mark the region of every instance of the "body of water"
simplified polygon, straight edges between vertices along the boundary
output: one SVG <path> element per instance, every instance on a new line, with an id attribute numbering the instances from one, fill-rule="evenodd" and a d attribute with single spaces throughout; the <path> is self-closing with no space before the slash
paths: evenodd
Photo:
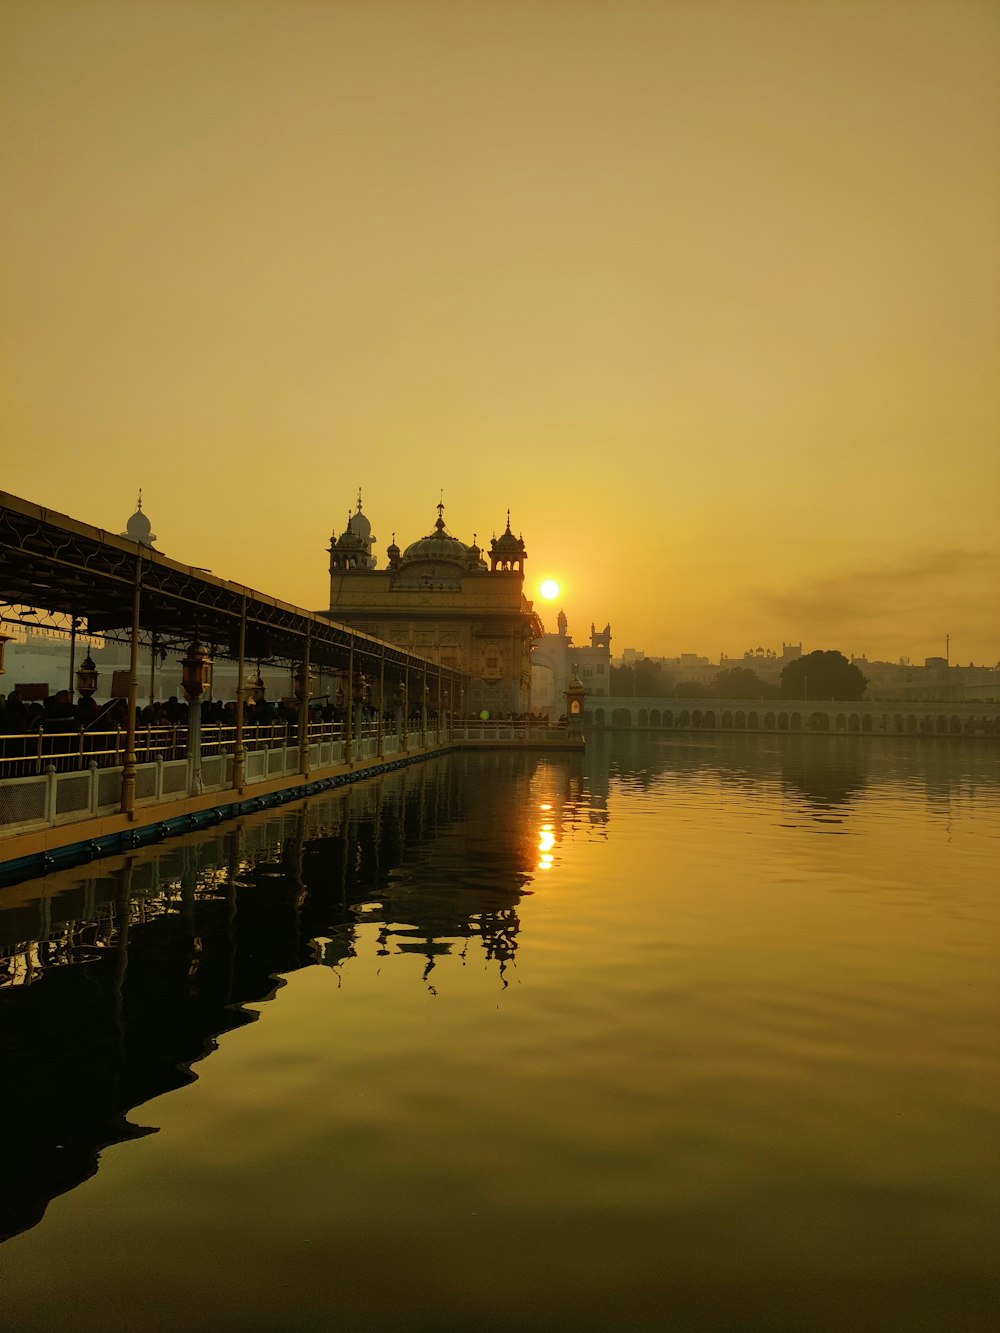
<path id="1" fill-rule="evenodd" d="M 804 737 L 622 738 L 592 741 L 586 756 L 461 753 L 126 857 L 0 891 L 0 1282 L 7 1329 L 409 1329 L 968 1330 L 996 1327 L 1000 1241 L 1000 982 L 1000 757 L 989 743 Z"/>

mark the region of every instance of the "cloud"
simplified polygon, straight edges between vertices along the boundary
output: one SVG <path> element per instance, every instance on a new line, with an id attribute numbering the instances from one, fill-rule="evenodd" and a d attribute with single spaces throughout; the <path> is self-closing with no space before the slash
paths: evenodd
<path id="1" fill-rule="evenodd" d="M 881 637 L 909 638 L 920 624 L 926 633 L 936 633 L 942 624 L 972 612 L 984 617 L 996 609 L 995 589 L 1000 583 L 1000 552 L 952 547 L 916 554 L 898 563 L 847 570 L 809 578 L 784 589 L 757 589 L 752 595 L 763 612 L 806 633 L 841 634 L 848 633 L 868 634 L 877 626 Z"/>

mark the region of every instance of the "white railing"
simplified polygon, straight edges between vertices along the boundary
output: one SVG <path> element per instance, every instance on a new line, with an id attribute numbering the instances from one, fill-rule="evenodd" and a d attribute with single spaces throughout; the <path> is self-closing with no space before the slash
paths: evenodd
<path id="1" fill-rule="evenodd" d="M 452 726 L 450 733 L 452 739 L 458 741 L 465 740 L 487 742 L 531 742 L 556 741 L 569 735 L 567 724 L 563 722 L 550 723 L 543 721 L 493 721 L 467 720 L 455 722 Z"/>
<path id="2" fill-rule="evenodd" d="M 120 728 L 113 731 L 83 733 L 88 744 L 81 745 L 79 733 L 34 733 L 0 737 L 0 837 L 115 812 L 120 806 L 125 734 Z M 186 755 L 187 729 L 180 727 L 140 727 L 136 733 L 136 807 L 185 799 L 191 792 L 192 760 Z M 293 727 L 280 723 L 245 728 L 244 787 L 300 774 L 302 758 Z M 202 728 L 201 791 L 208 794 L 232 790 L 236 727 L 226 724 L 207 724 Z M 351 738 L 352 763 L 421 748 L 421 731 L 409 732 L 406 738 L 368 722 Z M 310 769 L 331 769 L 347 762 L 348 745 L 345 726 L 334 723 L 312 723 L 308 731 L 308 762 Z M 427 728 L 426 745 L 434 744 L 437 733 Z M 441 727 L 441 741 L 446 740 L 446 729 Z"/>

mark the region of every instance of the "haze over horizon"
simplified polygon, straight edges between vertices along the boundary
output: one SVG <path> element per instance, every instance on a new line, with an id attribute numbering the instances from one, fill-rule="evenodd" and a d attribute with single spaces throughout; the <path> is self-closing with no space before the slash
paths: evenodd
<path id="1" fill-rule="evenodd" d="M 113 532 L 122 532 L 139 488 L 163 553 L 308 607 L 328 604 L 326 546 L 362 489 L 381 564 L 393 531 L 402 546 L 430 530 L 442 487 L 448 528 L 466 542 L 502 531 L 507 507 L 528 548 L 526 591 L 549 624 L 562 604 L 576 638 L 611 620 L 615 647 L 717 656 L 789 642 L 892 660 L 942 654 L 950 633 L 952 662 L 1000 660 L 1000 543 L 1000 8 L 984 2 L 714 0 L 695 2 L 393 0 L 9 1 L 1 11 L 0 154 L 8 204 L 0 215 L 0 421 L 4 489 Z M 536 591 L 546 576 L 561 582 L 561 601 L 543 606 Z"/>

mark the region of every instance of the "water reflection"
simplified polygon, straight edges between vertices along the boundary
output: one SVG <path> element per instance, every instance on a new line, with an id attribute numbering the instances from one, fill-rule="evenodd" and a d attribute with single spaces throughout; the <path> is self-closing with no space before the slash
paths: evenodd
<path id="1" fill-rule="evenodd" d="M 682 781 L 701 777 L 720 781 L 723 786 L 748 793 L 779 787 L 815 819 L 851 813 L 872 786 L 902 788 L 933 805 L 954 796 L 970 798 L 1000 785 L 1000 758 L 995 747 L 955 737 L 934 745 L 914 737 L 873 742 L 871 737 L 847 736 L 828 738 L 753 735 L 700 738 L 661 738 L 632 733 L 594 736 L 589 743 L 586 770 L 592 792 L 606 804 L 614 782 L 647 791 L 665 778 Z"/>
<path id="2" fill-rule="evenodd" d="M 565 808 L 580 792 L 574 762 L 552 765 L 537 757 L 504 755 L 485 759 L 467 756 L 413 766 L 373 783 L 322 797 L 97 866 L 86 878 L 76 870 L 6 890 L 0 909 L 0 1014 L 7 1093 L 0 1104 L 0 1129 L 7 1166 L 0 1206 L 0 1236 L 9 1236 L 39 1221 L 49 1199 L 93 1174 L 102 1147 L 153 1131 L 126 1118 L 131 1109 L 194 1078 L 190 1066 L 215 1048 L 216 1037 L 255 1018 L 245 1006 L 273 996 L 279 976 L 313 964 L 341 969 L 369 942 L 379 957 L 422 957 L 422 983 L 433 993 L 443 960 L 465 965 L 474 947 L 503 988 L 518 947 L 520 902 L 540 868 L 551 868 Z M 497 840 L 497 829 L 516 830 L 512 837 Z"/>
<path id="3" fill-rule="evenodd" d="M 522 908 L 528 895 L 560 892 L 560 869 L 572 839 L 607 840 L 614 832 L 616 801 L 646 799 L 661 787 L 674 805 L 707 786 L 806 832 L 823 832 L 832 819 L 849 831 L 872 786 L 905 791 L 934 811 L 998 786 L 995 750 L 974 742 L 874 744 L 866 738 L 735 737 L 719 742 L 622 736 L 594 739 L 586 756 L 461 755 L 408 768 L 369 783 L 96 865 L 88 875 L 75 870 L 5 890 L 0 898 L 0 1036 L 6 1077 L 0 1117 L 5 1172 L 0 1203 L 0 1235 L 9 1236 L 38 1222 L 49 1200 L 95 1172 L 102 1147 L 156 1130 L 128 1118 L 134 1108 L 194 1078 L 191 1066 L 214 1049 L 218 1036 L 255 1020 L 251 1006 L 274 995 L 282 977 L 315 964 L 343 973 L 361 956 L 401 971 L 430 996 L 457 993 L 462 969 L 477 963 L 500 992 L 511 982 L 522 940 Z"/>

